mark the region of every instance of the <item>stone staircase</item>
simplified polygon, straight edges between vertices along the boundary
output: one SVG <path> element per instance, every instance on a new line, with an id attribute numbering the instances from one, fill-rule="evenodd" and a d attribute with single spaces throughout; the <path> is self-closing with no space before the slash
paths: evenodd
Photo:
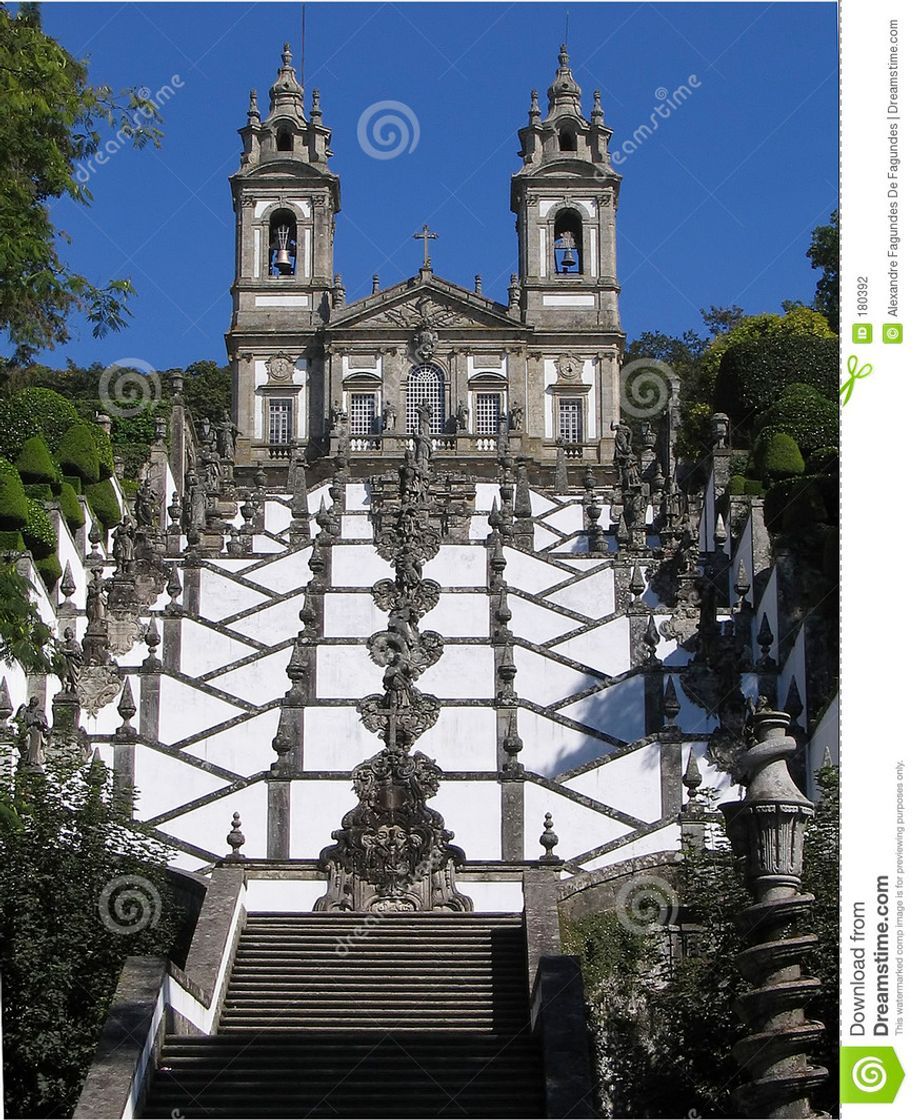
<path id="1" fill-rule="evenodd" d="M 427 913 L 406 915 L 250 914 L 238 945 L 216 1036 L 167 1036 L 144 1112 L 147 1117 L 543 1117 L 544 1080 L 538 1043 L 530 1032 L 524 931 L 519 916 Z"/>

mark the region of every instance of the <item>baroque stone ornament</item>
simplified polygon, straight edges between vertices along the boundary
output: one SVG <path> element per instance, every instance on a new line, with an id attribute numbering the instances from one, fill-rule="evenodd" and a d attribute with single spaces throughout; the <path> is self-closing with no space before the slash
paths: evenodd
<path id="1" fill-rule="evenodd" d="M 316 904 L 315 910 L 373 912 L 449 911 L 466 912 L 472 910 L 472 901 L 455 888 L 455 868 L 464 862 L 464 851 L 450 843 L 454 834 L 445 828 L 442 816 L 425 803 L 436 793 L 443 773 L 434 761 L 421 752 L 410 753 L 388 746 L 354 769 L 352 777 L 359 804 L 344 816 L 341 828 L 332 833 L 335 843 L 322 850 L 319 861 L 330 877 L 328 891 Z"/>
<path id="2" fill-rule="evenodd" d="M 283 352 L 270 356 L 266 364 L 269 382 L 276 384 L 289 384 L 293 381 L 294 364 L 289 355 Z"/>

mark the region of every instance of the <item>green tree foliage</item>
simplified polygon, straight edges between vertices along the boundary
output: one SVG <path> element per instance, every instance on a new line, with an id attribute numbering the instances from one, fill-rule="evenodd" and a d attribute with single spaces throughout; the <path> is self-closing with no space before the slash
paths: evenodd
<path id="1" fill-rule="evenodd" d="M 61 442 L 58 452 L 58 460 L 65 475 L 76 475 L 86 484 L 98 483 L 100 476 L 100 466 L 96 440 L 91 425 L 82 422 L 74 425 L 67 431 Z"/>
<path id="2" fill-rule="evenodd" d="M 36 559 L 43 559 L 56 552 L 57 538 L 52 522 L 45 508 L 43 503 L 33 498 L 28 498 L 28 516 L 26 524 L 22 530 L 25 541 Z"/>
<path id="3" fill-rule="evenodd" d="M 0 530 L 9 531 L 17 531 L 24 528 L 28 519 L 28 502 L 19 473 L 9 460 L 0 458 Z"/>
<path id="4" fill-rule="evenodd" d="M 21 4 L 14 15 L 5 7 L 0 8 L 0 164 L 0 330 L 6 332 L 20 359 L 38 349 L 68 341 L 67 321 L 72 312 L 86 316 L 96 337 L 121 327 L 125 323 L 126 299 L 134 291 L 128 279 L 117 279 L 100 288 L 69 268 L 59 254 L 60 232 L 51 220 L 49 203 L 64 196 L 88 206 L 92 195 L 78 180 L 78 163 L 98 151 L 103 139 L 100 129 L 106 125 L 139 147 L 150 141 L 158 144 L 160 132 L 149 123 L 160 119 L 155 104 L 133 91 L 124 91 L 120 104 L 109 87 L 89 85 L 86 64 L 77 61 L 41 29 L 37 4 Z"/>
<path id="5" fill-rule="evenodd" d="M 15 460 L 24 443 L 33 436 L 42 435 L 51 451 L 56 450 L 65 433 L 79 418 L 75 408 L 64 396 L 52 389 L 31 385 L 16 392 L 8 398 L 0 401 L 0 452 L 10 459 Z"/>
<path id="6" fill-rule="evenodd" d="M 839 406 L 835 395 L 829 398 L 809 384 L 793 383 L 786 388 L 775 403 L 762 414 L 756 425 L 758 433 L 766 428 L 775 428 L 792 435 L 804 455 L 818 448 L 837 445 L 839 438 Z"/>
<path id="7" fill-rule="evenodd" d="M 706 848 L 684 852 L 677 897 L 679 930 L 668 934 L 655 928 L 639 934 L 613 910 L 563 923 L 564 950 L 581 957 L 604 1114 L 619 1117 L 664 1117 L 698 1115 L 710 1119 L 735 1116 L 730 1091 L 741 1081 L 730 1050 L 747 1031 L 734 1011 L 734 997 L 749 987 L 736 968 L 737 953 L 745 946 L 735 918 L 752 901 L 717 814 L 708 824 Z M 824 1043 L 816 1057 L 833 1075 L 817 1105 L 828 1109 L 837 1081 L 836 1021 L 838 1002 L 838 941 L 839 825 L 836 780 L 826 769 L 817 776 L 823 795 L 806 839 L 804 889 L 813 892 L 816 900 L 808 926 L 819 935 L 819 945 L 808 963 L 811 973 L 822 981 L 821 995 L 809 1014 L 827 1024 Z"/>
<path id="8" fill-rule="evenodd" d="M 220 366 L 211 361 L 198 361 L 186 367 L 183 394 L 186 407 L 195 421 L 207 419 L 214 423 L 221 419 L 224 412 L 231 410 L 231 380 L 228 366 Z"/>
<path id="9" fill-rule="evenodd" d="M 829 224 L 816 227 L 813 231 L 810 246 L 806 253 L 811 261 L 811 268 L 822 270 L 822 275 L 817 283 L 814 304 L 814 308 L 826 318 L 833 332 L 839 332 L 839 230 L 838 211 L 834 210 L 830 218 Z"/>
<path id="10" fill-rule="evenodd" d="M 17 662 L 28 673 L 49 673 L 51 666 L 48 651 L 52 633 L 42 620 L 31 596 L 32 587 L 28 580 L 19 573 L 14 563 L 0 562 L 0 662 L 7 665 Z"/>
<path id="11" fill-rule="evenodd" d="M 100 761 L 87 768 L 67 758 L 47 762 L 45 774 L 10 767 L 5 759 L 0 780 L 0 804 L 7 808 L 0 820 L 0 952 L 4 981 L 4 1031 L 6 1110 L 12 1116 L 70 1116 L 79 1094 L 124 960 L 131 954 L 166 955 L 173 941 L 177 915 L 164 872 L 166 852 L 154 838 L 134 823 L 112 795 L 108 771 Z M 114 909 L 115 893 L 126 875 L 150 903 L 119 921 Z"/>

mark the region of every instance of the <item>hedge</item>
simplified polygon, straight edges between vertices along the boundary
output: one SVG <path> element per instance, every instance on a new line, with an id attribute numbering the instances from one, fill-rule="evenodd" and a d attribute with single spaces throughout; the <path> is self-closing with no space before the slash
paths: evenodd
<path id="1" fill-rule="evenodd" d="M 102 480 L 113 477 L 115 473 L 114 460 L 114 455 L 111 441 L 106 431 L 98 424 L 90 424 L 89 429 L 93 437 L 99 461 L 99 478 Z"/>
<path id="2" fill-rule="evenodd" d="M 17 391 L 8 399 L 0 402 L 0 453 L 12 459 L 16 457 L 25 442 L 33 436 L 41 435 L 51 450 L 56 449 L 69 428 L 79 420 L 78 412 L 65 397 L 51 389 L 31 387 Z"/>
<path id="3" fill-rule="evenodd" d="M 723 355 L 717 376 L 713 401 L 715 410 L 727 413 L 738 428 L 747 428 L 761 413 L 775 404 L 790 385 L 801 383 L 813 387 L 829 399 L 835 396 L 839 365 L 839 344 L 836 338 L 825 338 L 814 335 L 786 335 L 737 344 L 729 347 Z"/>
<path id="4" fill-rule="evenodd" d="M 795 382 L 782 393 L 777 402 L 763 413 L 756 425 L 757 433 L 768 427 L 773 427 L 789 434 L 795 439 L 804 455 L 815 449 L 838 444 L 839 438 L 839 407 L 835 398 L 829 399 L 812 386 Z"/>
<path id="5" fill-rule="evenodd" d="M 75 474 L 81 478 L 84 483 L 98 483 L 100 479 L 100 464 L 93 427 L 85 422 L 74 424 L 65 434 L 58 449 L 58 459 L 65 475 Z"/>
<path id="6" fill-rule="evenodd" d="M 28 500 L 19 475 L 14 466 L 6 459 L 0 457 L 0 530 L 15 532 L 24 528 L 28 520 Z"/>
<path id="7" fill-rule="evenodd" d="M 83 490 L 82 479 L 77 475 L 63 474 L 63 482 L 71 487 L 77 495 L 82 494 Z"/>
<path id="8" fill-rule="evenodd" d="M 732 496 L 739 496 L 745 494 L 746 479 L 744 475 L 735 474 L 731 477 L 728 484 L 727 489 L 728 494 Z"/>
<path id="9" fill-rule="evenodd" d="M 35 566 L 45 585 L 49 591 L 53 590 L 62 575 L 62 569 L 56 553 L 35 561 Z"/>
<path id="10" fill-rule="evenodd" d="M 62 483 L 58 500 L 61 512 L 68 526 L 74 533 L 85 525 L 85 511 L 74 488 L 68 482 Z"/>
<path id="11" fill-rule="evenodd" d="M 754 448 L 754 461 L 757 472 L 767 482 L 804 474 L 805 463 L 798 445 L 790 434 L 767 428 L 760 434 Z"/>
<path id="12" fill-rule="evenodd" d="M 43 504 L 35 499 L 28 499 L 28 519 L 23 531 L 23 536 L 27 546 L 31 551 L 36 560 L 42 559 L 57 552 L 57 536 L 50 517 Z"/>
<path id="13" fill-rule="evenodd" d="M 51 486 L 44 483 L 31 483 L 24 486 L 25 493 L 28 498 L 33 498 L 43 503 L 53 501 L 54 495 Z"/>
<path id="14" fill-rule="evenodd" d="M 828 523 L 830 519 L 821 486 L 822 478 L 807 476 L 780 480 L 767 490 L 764 500 L 764 517 L 767 528 L 774 532 L 806 529 L 817 523 Z"/>
<path id="15" fill-rule="evenodd" d="M 25 545 L 21 532 L 12 530 L 0 530 L 0 553 L 7 552 L 25 552 Z"/>
<path id="16" fill-rule="evenodd" d="M 86 486 L 84 492 L 93 513 L 106 531 L 111 529 L 122 519 L 116 493 L 110 480 L 105 480 Z"/>
<path id="17" fill-rule="evenodd" d="M 16 460 L 16 466 L 24 483 L 46 484 L 50 486 L 59 484 L 62 478 L 60 469 L 53 460 L 47 445 L 42 436 L 36 435 L 25 441 Z"/>
<path id="18" fill-rule="evenodd" d="M 825 474 L 838 471 L 839 465 L 839 448 L 835 446 L 817 448 L 806 459 L 807 472 L 813 474 Z"/>

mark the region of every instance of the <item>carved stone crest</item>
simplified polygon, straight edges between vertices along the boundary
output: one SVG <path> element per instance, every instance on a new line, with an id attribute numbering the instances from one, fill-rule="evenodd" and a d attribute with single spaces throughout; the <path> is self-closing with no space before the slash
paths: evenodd
<path id="1" fill-rule="evenodd" d="M 559 356 L 556 362 L 557 371 L 560 382 L 567 384 L 582 384 L 583 361 L 579 357 L 569 354 L 564 354 Z"/>
<path id="2" fill-rule="evenodd" d="M 121 690 L 121 678 L 112 664 L 86 665 L 80 668 L 76 685 L 76 691 L 81 708 L 91 717 L 95 717 L 99 711 L 117 698 Z"/>
<path id="3" fill-rule="evenodd" d="M 270 357 L 267 362 L 267 370 L 270 383 L 287 384 L 292 383 L 295 366 L 292 359 L 284 351 Z"/>
<path id="4" fill-rule="evenodd" d="M 414 334 L 413 339 L 413 351 L 418 361 L 425 363 L 431 361 L 435 354 L 438 343 L 438 334 L 433 328 L 429 320 L 424 320 Z"/>

